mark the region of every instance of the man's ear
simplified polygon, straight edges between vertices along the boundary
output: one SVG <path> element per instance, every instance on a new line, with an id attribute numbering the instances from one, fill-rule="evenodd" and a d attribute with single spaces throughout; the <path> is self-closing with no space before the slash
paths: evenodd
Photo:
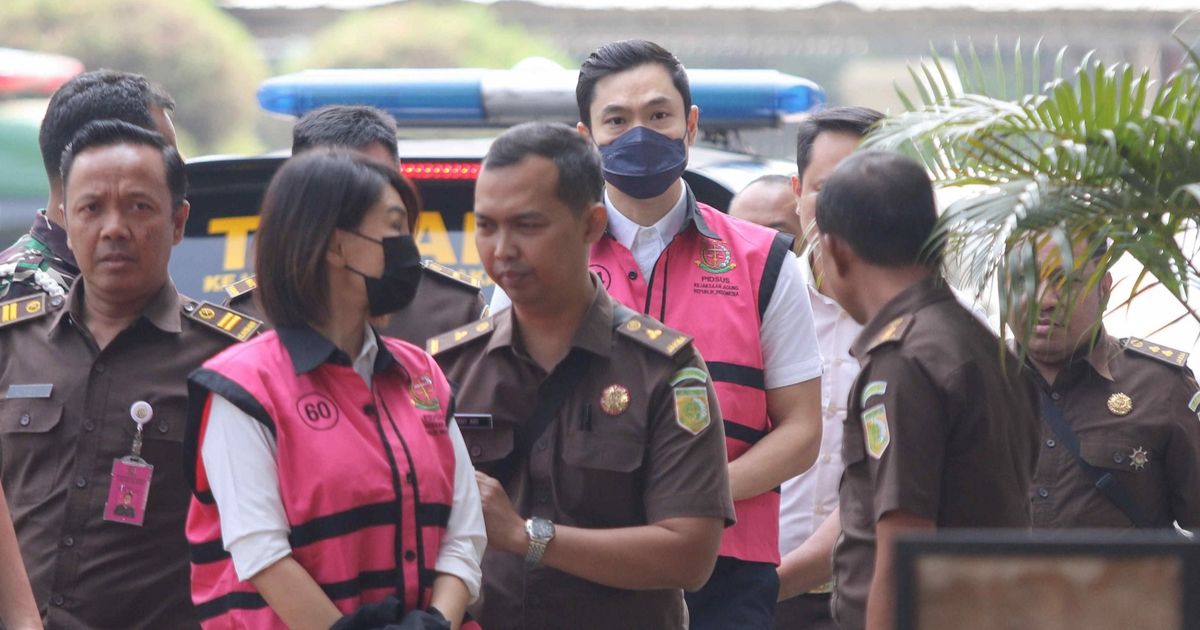
<path id="1" fill-rule="evenodd" d="M 696 105 L 692 105 L 687 116 L 687 129 L 686 136 L 688 145 L 694 144 L 697 138 L 698 132 L 698 122 L 700 113 L 699 109 Z"/>
<path id="2" fill-rule="evenodd" d="M 576 129 L 578 133 L 584 138 L 590 142 L 594 142 L 590 131 L 587 126 L 581 121 L 577 123 Z"/>
<path id="3" fill-rule="evenodd" d="M 825 272 L 834 271 L 839 278 L 845 277 L 849 270 L 854 253 L 846 242 L 838 237 L 823 233 L 820 237 L 821 249 Z"/>
<path id="4" fill-rule="evenodd" d="M 791 188 L 794 195 L 798 201 L 802 194 L 802 185 L 800 177 L 797 175 L 791 175 L 790 178 Z"/>
<path id="5" fill-rule="evenodd" d="M 591 244 L 597 242 L 603 234 L 607 226 L 607 211 L 606 206 L 602 203 L 596 203 L 583 211 L 586 224 L 585 238 L 587 243 Z"/>
<path id="6" fill-rule="evenodd" d="M 185 227 L 190 211 L 190 203 L 185 199 L 174 213 L 172 217 L 173 227 L 173 245 L 177 245 L 183 240 Z"/>

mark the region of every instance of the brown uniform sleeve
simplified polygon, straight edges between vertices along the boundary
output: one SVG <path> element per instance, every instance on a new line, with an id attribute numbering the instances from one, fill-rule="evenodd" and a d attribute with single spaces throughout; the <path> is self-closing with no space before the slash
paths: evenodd
<path id="1" fill-rule="evenodd" d="M 1172 516 L 1182 528 L 1190 530 L 1200 529 L 1200 397 L 1200 388 L 1191 374 L 1186 372 L 1181 375 L 1180 382 L 1175 386 L 1171 408 L 1179 410 L 1172 417 L 1170 438 L 1166 452 L 1166 469 L 1168 493 Z"/>
<path id="2" fill-rule="evenodd" d="M 686 368 L 703 370 L 706 379 L 686 378 L 671 386 L 671 376 L 655 385 L 649 421 L 649 444 L 644 505 L 648 523 L 676 517 L 708 517 L 724 519 L 727 527 L 735 522 L 735 514 L 728 481 L 726 449 L 722 418 L 706 365 L 693 348 L 685 350 L 674 374 Z M 701 402 L 707 405 L 707 424 L 694 433 L 699 426 L 693 415 Z"/>
<path id="3" fill-rule="evenodd" d="M 945 401 L 927 373 L 914 362 L 897 352 L 888 352 L 872 358 L 863 379 L 860 421 L 864 425 L 865 449 L 871 459 L 871 468 L 874 481 L 874 516 L 877 521 L 886 513 L 899 510 L 936 521 L 940 506 L 941 481 L 948 433 L 948 421 Z M 886 424 L 886 437 L 881 423 Z"/>

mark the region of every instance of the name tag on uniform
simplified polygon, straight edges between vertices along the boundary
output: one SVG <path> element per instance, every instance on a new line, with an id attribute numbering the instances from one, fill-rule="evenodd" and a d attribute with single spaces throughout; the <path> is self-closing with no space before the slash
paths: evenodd
<path id="1" fill-rule="evenodd" d="M 8 388 L 6 395 L 6 399 L 43 399 L 50 398 L 53 387 L 49 382 L 42 384 L 11 384 Z"/>
<path id="2" fill-rule="evenodd" d="M 491 414 L 463 413 L 454 413 L 454 419 L 461 430 L 489 430 L 493 428 L 493 418 Z"/>

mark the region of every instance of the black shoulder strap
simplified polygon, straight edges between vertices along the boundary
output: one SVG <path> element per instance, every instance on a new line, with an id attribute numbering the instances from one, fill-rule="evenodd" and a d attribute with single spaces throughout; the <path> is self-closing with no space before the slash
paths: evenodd
<path id="1" fill-rule="evenodd" d="M 552 372 L 538 388 L 538 401 L 528 422 L 517 427 L 514 432 L 514 448 L 510 455 L 495 466 L 495 478 L 505 485 L 526 461 L 535 442 L 542 436 L 568 396 L 575 390 L 585 374 L 589 365 L 588 352 L 573 348 L 568 355 Z M 636 316 L 636 311 L 615 302 L 613 321 L 614 330 Z"/>
<path id="2" fill-rule="evenodd" d="M 792 249 L 795 237 L 779 231 L 775 236 L 770 247 L 759 290 L 758 303 L 759 316 L 760 320 L 764 316 L 774 292 L 783 265 L 792 261 Z"/>
<path id="3" fill-rule="evenodd" d="M 1078 437 L 1070 430 L 1059 408 L 1045 391 L 1039 388 L 1041 401 L 1042 416 L 1054 433 L 1075 458 L 1080 467 L 1094 479 L 1094 486 L 1138 528 L 1150 528 L 1154 525 L 1142 512 L 1124 486 L 1112 473 L 1093 466 L 1082 458 Z"/>

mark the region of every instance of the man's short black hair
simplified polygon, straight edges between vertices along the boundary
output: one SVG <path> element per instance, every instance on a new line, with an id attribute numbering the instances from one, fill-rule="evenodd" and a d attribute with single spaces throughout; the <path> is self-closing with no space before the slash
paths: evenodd
<path id="1" fill-rule="evenodd" d="M 823 186 L 816 205 L 816 223 L 823 234 L 835 236 L 847 242 L 858 256 L 872 264 L 885 267 L 900 267 L 920 264 L 934 266 L 941 262 L 941 246 L 930 246 L 930 238 L 938 218 L 935 197 L 930 179 L 923 166 L 911 159 L 895 153 L 871 150 L 853 154 L 841 163 Z"/>
<path id="2" fill-rule="evenodd" d="M 809 116 L 799 123 L 797 129 L 797 150 L 796 154 L 797 176 L 802 179 L 811 159 L 812 146 L 819 135 L 825 132 L 846 133 L 862 138 L 880 120 L 884 118 L 884 114 L 876 110 L 864 107 L 852 106 L 845 106 L 820 111 Z"/>
<path id="3" fill-rule="evenodd" d="M 187 190 L 187 178 L 183 160 L 177 150 L 165 142 L 162 136 L 158 133 L 121 120 L 101 120 L 88 123 L 81 128 L 64 150 L 61 159 L 61 180 L 65 189 L 72 168 L 77 157 L 88 149 L 126 144 L 152 147 L 161 153 L 167 183 L 170 193 L 173 212 L 178 211 L 184 201 Z"/>
<path id="4" fill-rule="evenodd" d="M 81 74 L 66 82 L 52 95 L 39 131 L 39 142 L 45 170 L 51 181 L 60 176 L 62 152 L 82 127 L 92 121 L 109 119 L 125 121 L 149 130 L 157 130 L 152 108 L 173 111 L 175 103 L 167 93 L 141 75 L 102 69 Z"/>
<path id="5" fill-rule="evenodd" d="M 483 161 L 483 168 L 502 168 L 516 164 L 532 154 L 551 160 L 558 171 L 557 197 L 577 214 L 601 200 L 604 184 L 600 156 L 596 148 L 574 129 L 561 123 L 532 122 L 516 125 L 495 139 Z"/>
<path id="6" fill-rule="evenodd" d="M 293 128 L 292 154 L 296 155 L 317 146 L 341 147 L 352 149 L 362 149 L 376 142 L 382 144 L 393 158 L 398 162 L 397 128 L 393 117 L 383 110 L 368 106 L 333 105 L 310 111 L 298 121 Z"/>
<path id="7" fill-rule="evenodd" d="M 580 120 L 591 130 L 590 108 L 594 100 L 596 83 L 605 77 L 643 65 L 652 63 L 661 65 L 669 74 L 675 87 L 682 97 L 685 117 L 691 111 L 692 99 L 687 72 L 680 61 L 670 52 L 653 42 L 642 40 L 624 40 L 606 44 L 592 52 L 581 66 L 576 89 L 576 97 Z"/>

